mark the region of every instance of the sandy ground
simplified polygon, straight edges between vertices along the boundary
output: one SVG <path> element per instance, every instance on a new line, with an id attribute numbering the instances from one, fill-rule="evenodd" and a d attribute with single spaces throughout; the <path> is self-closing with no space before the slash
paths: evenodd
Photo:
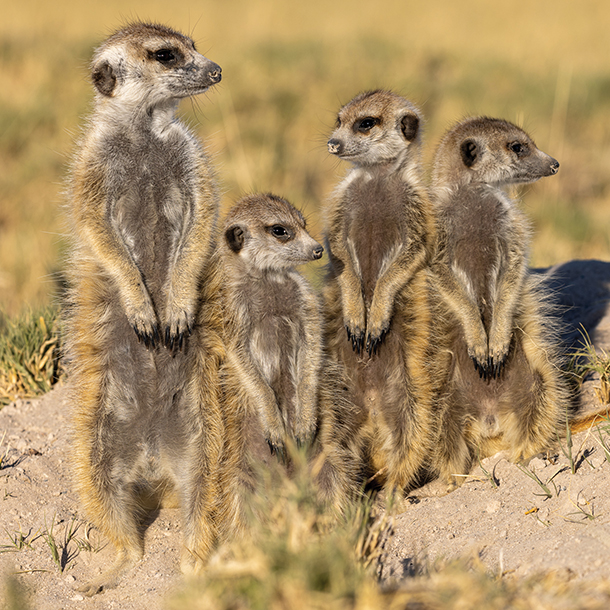
<path id="1" fill-rule="evenodd" d="M 529 463 L 542 485 L 500 455 L 484 460 L 460 488 L 447 496 L 434 496 L 434 489 L 419 492 L 396 518 L 394 535 L 387 543 L 381 571 L 382 581 L 399 581 L 433 561 L 476 554 L 491 572 L 524 576 L 557 569 L 568 578 L 596 580 L 609 577 L 610 537 L 610 467 L 600 440 L 600 433 L 610 449 L 610 432 L 595 428 L 574 435 L 572 451 L 575 473 L 560 446 L 549 458 L 536 458 Z M 18 401 L 0 410 L 0 584 L 11 573 L 27 594 L 31 608 L 38 610 L 117 608 L 124 610 L 157 610 L 169 592 L 180 585 L 179 562 L 180 528 L 177 509 L 162 509 L 147 531 L 145 559 L 115 588 L 90 599 L 74 590 L 113 561 L 114 550 L 86 524 L 70 481 L 70 411 L 64 386 L 39 399 Z M 575 261 L 545 272 L 562 308 L 564 341 L 568 347 L 578 340 L 578 324 L 583 324 L 597 347 L 610 351 L 610 264 L 597 261 Z M 594 391 L 599 382 L 595 378 L 585 381 L 579 401 L 583 416 L 604 410 Z M 4 607 L 3 591 L 0 587 L 0 607 Z M 54 559 L 53 540 L 58 552 Z"/>

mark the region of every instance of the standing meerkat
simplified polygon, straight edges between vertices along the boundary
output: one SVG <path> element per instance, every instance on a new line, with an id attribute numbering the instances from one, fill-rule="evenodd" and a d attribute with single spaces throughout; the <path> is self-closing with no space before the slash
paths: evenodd
<path id="1" fill-rule="evenodd" d="M 339 110 L 336 127 L 328 142 L 329 152 L 354 165 L 338 187 L 326 209 L 325 217 L 330 264 L 325 293 L 327 324 L 327 342 L 331 355 L 344 365 L 355 410 L 350 415 L 367 474 L 374 474 L 391 488 L 407 489 L 415 484 L 429 457 L 435 432 L 434 380 L 430 366 L 430 313 L 429 294 L 425 270 L 434 244 L 435 220 L 433 209 L 421 180 L 421 145 L 422 117 L 420 111 L 406 99 L 387 91 L 374 91 L 359 95 Z"/>
<path id="2" fill-rule="evenodd" d="M 116 546 L 119 556 L 111 570 L 81 588 L 89 595 L 116 584 L 120 574 L 143 556 L 142 521 L 149 509 L 157 507 L 164 492 L 178 500 L 182 508 L 185 547 L 181 564 L 185 570 L 196 569 L 205 559 L 216 539 L 212 516 L 215 493 L 213 474 L 224 432 L 216 388 L 222 350 L 222 325 L 206 284 L 214 279 L 210 265 L 218 207 L 218 195 L 211 167 L 199 141 L 174 115 L 180 99 L 200 94 L 221 80 L 221 67 L 199 54 L 190 38 L 161 25 L 134 23 L 113 34 L 96 50 L 91 65 L 91 78 L 96 90 L 94 110 L 75 157 L 70 184 L 70 211 L 75 242 L 69 267 L 71 284 L 66 315 L 67 356 L 71 366 L 75 408 L 74 429 L 76 484 L 88 516 Z"/>
<path id="3" fill-rule="evenodd" d="M 244 392 L 249 416 L 256 414 L 268 445 L 283 460 L 286 439 L 291 439 L 298 445 L 309 444 L 315 433 L 318 419 L 317 406 L 318 379 L 322 362 L 322 330 L 320 306 L 311 286 L 294 268 L 322 257 L 323 247 L 308 234 L 303 215 L 284 199 L 270 194 L 255 194 L 243 198 L 230 210 L 225 220 L 221 262 L 226 281 L 226 309 L 228 313 L 227 335 L 228 367 L 230 377 Z"/>
<path id="4" fill-rule="evenodd" d="M 256 463 L 270 464 L 274 453 L 284 465 L 289 462 L 286 447 L 287 442 L 306 447 L 315 437 L 315 446 L 311 452 L 311 467 L 322 499 L 340 511 L 357 493 L 358 458 L 343 419 L 351 420 L 352 405 L 347 396 L 341 367 L 328 359 L 323 349 L 322 315 L 317 297 L 308 282 L 293 268 L 322 257 L 323 247 L 308 235 L 303 215 L 284 199 L 270 194 L 257 194 L 244 197 L 229 211 L 224 223 L 224 240 L 219 248 L 223 282 L 223 298 L 226 329 L 227 359 L 223 377 L 224 397 L 231 413 L 241 413 L 241 445 L 232 447 L 230 453 L 241 458 L 241 480 L 230 479 L 237 473 L 230 460 L 223 489 L 237 488 L 256 489 L 258 484 L 250 478 Z M 230 506 L 236 503 L 231 496 L 224 504 Z"/>
<path id="5" fill-rule="evenodd" d="M 444 135 L 436 153 L 433 173 L 434 197 L 439 220 L 439 249 L 433 268 L 434 285 L 440 297 L 440 320 L 447 319 L 447 328 L 438 337 L 440 343 L 447 342 L 447 406 L 438 451 L 441 472 L 447 476 L 467 473 L 473 460 L 507 448 L 514 460 L 528 458 L 549 446 L 556 438 L 558 424 L 567 413 L 568 404 L 567 393 L 558 364 L 558 350 L 544 303 L 547 299 L 527 270 L 530 233 L 528 222 L 504 189 L 511 185 L 529 183 L 557 173 L 560 163 L 539 149 L 523 130 L 504 120 L 480 117 L 463 120 Z"/>

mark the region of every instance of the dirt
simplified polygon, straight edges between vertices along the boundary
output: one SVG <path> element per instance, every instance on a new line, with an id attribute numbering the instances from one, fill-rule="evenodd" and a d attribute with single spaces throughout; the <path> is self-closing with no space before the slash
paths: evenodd
<path id="1" fill-rule="evenodd" d="M 442 497 L 434 486 L 416 493 L 396 518 L 393 537 L 387 541 L 381 572 L 383 582 L 399 581 L 440 559 L 476 555 L 491 573 L 524 576 L 559 570 L 567 579 L 596 580 L 607 578 L 610 552 L 610 466 L 600 438 L 610 447 L 610 435 L 601 425 L 573 435 L 571 455 L 565 438 L 552 456 L 534 458 L 527 467 L 540 481 L 500 455 L 485 459 L 456 491 Z M 12 575 L 35 610 L 66 610 L 75 608 L 137 610 L 162 608 L 164 598 L 182 582 L 179 570 L 180 526 L 177 509 L 162 509 L 146 533 L 145 559 L 125 577 L 117 588 L 88 599 L 75 589 L 89 578 L 110 566 L 115 553 L 109 544 L 87 525 L 71 483 L 70 411 L 66 388 L 61 386 L 39 399 L 18 401 L 0 410 L 0 604 L 1 608 L 7 576 Z M 597 347 L 610 351 L 610 264 L 597 261 L 574 261 L 543 272 L 561 307 L 563 341 L 568 352 L 578 342 L 581 323 Z M 605 409 L 594 391 L 600 380 L 594 377 L 585 381 L 580 396 L 580 420 Z M 54 559 L 53 540 L 58 551 Z"/>

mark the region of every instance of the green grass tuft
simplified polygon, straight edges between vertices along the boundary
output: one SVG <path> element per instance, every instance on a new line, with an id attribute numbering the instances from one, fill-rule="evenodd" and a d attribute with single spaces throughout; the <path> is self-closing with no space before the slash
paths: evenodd
<path id="1" fill-rule="evenodd" d="M 33 397 L 48 392 L 59 377 L 60 371 L 59 356 L 60 350 L 58 310 L 52 307 L 47 307 L 38 311 L 31 310 L 17 318 L 10 318 L 0 313 L 0 406 L 5 405 L 17 399 Z"/>

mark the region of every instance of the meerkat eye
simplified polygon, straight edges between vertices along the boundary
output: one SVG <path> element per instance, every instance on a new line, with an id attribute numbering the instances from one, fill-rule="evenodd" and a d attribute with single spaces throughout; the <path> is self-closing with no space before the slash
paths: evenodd
<path id="1" fill-rule="evenodd" d="M 175 62 L 176 56 L 172 50 L 164 48 L 158 50 L 153 53 L 154 59 L 158 61 L 163 64 L 169 64 Z"/>
<path id="2" fill-rule="evenodd" d="M 358 121 L 357 121 L 355 126 L 357 131 L 362 133 L 366 133 L 372 129 L 372 128 L 380 123 L 379 119 L 374 117 L 367 117 Z"/>
<path id="3" fill-rule="evenodd" d="M 523 144 L 519 142 L 513 142 L 508 145 L 509 149 L 511 150 L 519 156 L 523 156 L 527 154 L 528 150 L 527 144 Z"/>
<path id="4" fill-rule="evenodd" d="M 286 241 L 292 238 L 292 234 L 288 229 L 281 225 L 274 225 L 270 227 L 269 226 L 268 230 L 272 235 L 281 241 Z"/>

